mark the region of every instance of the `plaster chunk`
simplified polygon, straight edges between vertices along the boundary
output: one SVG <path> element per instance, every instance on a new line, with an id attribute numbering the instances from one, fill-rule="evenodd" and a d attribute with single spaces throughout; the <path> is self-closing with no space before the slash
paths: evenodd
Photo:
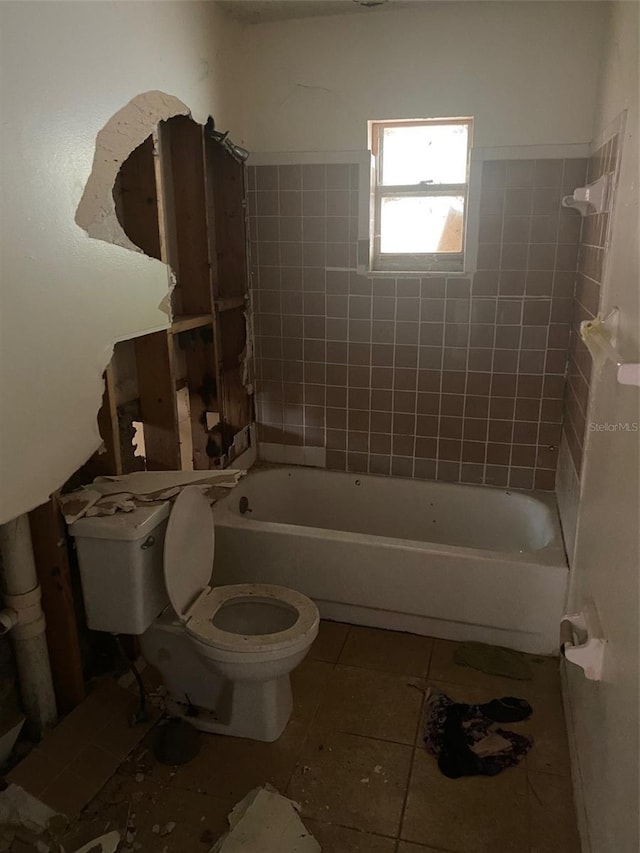
<path id="1" fill-rule="evenodd" d="M 117 218 L 113 190 L 120 167 L 129 156 L 156 128 L 158 123 L 177 115 L 191 115 L 189 108 L 177 98 L 159 91 L 150 91 L 137 96 L 114 115 L 97 134 L 93 166 L 76 212 L 75 221 L 90 237 L 140 253 L 143 251 L 129 239 Z"/>

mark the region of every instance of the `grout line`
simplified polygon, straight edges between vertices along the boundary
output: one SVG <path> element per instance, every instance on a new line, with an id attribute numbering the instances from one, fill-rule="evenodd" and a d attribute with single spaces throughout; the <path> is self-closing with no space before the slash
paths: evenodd
<path id="1" fill-rule="evenodd" d="M 340 659 L 344 651 L 345 646 L 354 626 L 350 624 L 346 633 L 339 652 L 337 657 L 334 663 L 334 670 L 336 665 L 340 662 Z"/>
<path id="2" fill-rule="evenodd" d="M 411 781 L 414 767 L 416 750 L 415 741 L 415 736 L 412 748 L 409 770 L 406 783 L 405 788 L 399 823 L 397 836 L 398 842 L 401 840 L 403 824 L 406 812 L 408 799 L 411 785 Z M 422 710 L 421 708 L 420 720 L 422 716 Z"/>

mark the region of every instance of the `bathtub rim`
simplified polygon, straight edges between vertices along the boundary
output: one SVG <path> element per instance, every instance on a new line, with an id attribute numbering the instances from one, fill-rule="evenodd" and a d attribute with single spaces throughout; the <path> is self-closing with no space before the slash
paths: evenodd
<path id="1" fill-rule="evenodd" d="M 321 540 L 331 538 L 346 542 L 361 544 L 374 542 L 382 548 L 407 550 L 438 554 L 459 552 L 463 555 L 489 561 L 506 560 L 522 563 L 560 568 L 569 571 L 568 563 L 555 495 L 551 493 L 535 491 L 525 491 L 470 484 L 455 484 L 436 481 L 416 481 L 411 478 L 389 477 L 385 475 L 365 474 L 320 469 L 309 466 L 299 466 L 271 464 L 250 469 L 245 477 L 237 484 L 236 488 L 248 479 L 266 471 L 284 471 L 309 470 L 331 474 L 340 474 L 356 478 L 372 477 L 422 483 L 439 486 L 462 486 L 472 489 L 499 491 L 517 495 L 539 502 L 548 510 L 553 533 L 551 541 L 541 549 L 523 552 L 474 548 L 467 546 L 398 538 L 281 522 L 253 520 L 229 508 L 236 492 L 235 488 L 212 506 L 214 525 L 254 530 L 258 532 L 276 532 L 286 536 L 313 538 Z"/>

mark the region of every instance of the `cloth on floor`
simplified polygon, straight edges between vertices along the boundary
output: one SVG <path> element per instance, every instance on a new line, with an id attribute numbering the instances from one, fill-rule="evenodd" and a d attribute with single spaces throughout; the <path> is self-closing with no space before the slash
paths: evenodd
<path id="1" fill-rule="evenodd" d="M 476 669 L 489 674 L 520 680 L 528 680 L 532 678 L 531 667 L 525 656 L 521 653 L 511 649 L 474 642 L 466 642 L 458 646 L 454 654 L 454 663 Z"/>
<path id="2" fill-rule="evenodd" d="M 458 703 L 442 692 L 428 688 L 424 719 L 424 741 L 428 752 L 437 757 L 439 768 L 444 775 L 450 778 L 474 775 L 496 775 L 507 767 L 517 764 L 526 754 L 534 743 L 530 737 L 496 727 L 497 722 L 515 722 L 528 718 L 532 712 L 531 706 L 524 700 L 513 697 L 505 697 L 481 704 L 470 704 Z"/>

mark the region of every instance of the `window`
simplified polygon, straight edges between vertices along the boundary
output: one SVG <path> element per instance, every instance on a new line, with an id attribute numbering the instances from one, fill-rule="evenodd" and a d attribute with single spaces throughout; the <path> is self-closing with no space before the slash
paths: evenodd
<path id="1" fill-rule="evenodd" d="M 372 191 L 371 267 L 375 271 L 430 272 L 462 272 L 464 268 L 472 126 L 472 118 L 369 122 L 370 140 L 375 164 Z"/>

